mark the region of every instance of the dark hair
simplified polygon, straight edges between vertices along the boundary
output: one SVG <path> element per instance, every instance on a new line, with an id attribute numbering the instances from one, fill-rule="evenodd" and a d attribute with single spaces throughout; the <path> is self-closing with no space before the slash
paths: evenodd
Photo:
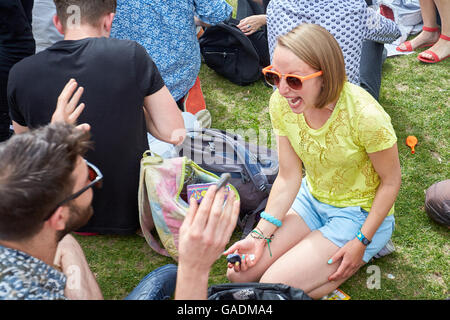
<path id="1" fill-rule="evenodd" d="M 61 22 L 64 28 L 66 28 L 68 19 L 74 14 L 78 13 L 80 16 L 81 23 L 85 23 L 89 24 L 93 26 L 97 26 L 100 18 L 107 14 L 116 12 L 117 0 L 54 0 L 55 5 L 56 7 L 57 15 Z"/>
<path id="2" fill-rule="evenodd" d="M 9 140 L 0 144 L 0 239 L 10 241 L 28 239 L 37 233 L 43 226 L 43 220 L 57 205 L 61 201 L 72 193 L 74 184 L 73 174 L 78 156 L 84 156 L 90 145 L 90 133 L 79 130 L 68 124 L 56 123 L 26 133 L 15 135 Z"/>

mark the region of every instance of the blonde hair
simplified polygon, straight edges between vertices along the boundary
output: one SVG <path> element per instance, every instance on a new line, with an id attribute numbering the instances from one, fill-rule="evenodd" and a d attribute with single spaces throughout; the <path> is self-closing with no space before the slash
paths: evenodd
<path id="1" fill-rule="evenodd" d="M 322 71 L 323 87 L 316 103 L 316 108 L 322 108 L 333 102 L 337 101 L 343 88 L 346 78 L 345 63 L 341 48 L 333 36 L 324 28 L 318 25 L 312 24 L 301 24 L 286 34 L 278 38 L 278 45 L 282 46 L 288 49 L 292 52 L 308 65 L 317 70 Z"/>

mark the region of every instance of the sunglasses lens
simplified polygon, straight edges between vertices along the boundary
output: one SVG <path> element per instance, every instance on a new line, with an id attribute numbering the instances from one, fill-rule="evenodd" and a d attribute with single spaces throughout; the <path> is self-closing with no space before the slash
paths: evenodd
<path id="1" fill-rule="evenodd" d="M 88 164 L 88 169 L 89 181 L 93 182 L 94 181 L 98 178 L 98 174 L 96 170 L 94 168 L 89 165 Z M 101 180 L 94 184 L 95 187 L 100 188 L 102 186 L 102 182 Z"/>
<path id="2" fill-rule="evenodd" d="M 97 174 L 93 168 L 89 167 L 88 168 L 89 180 L 92 182 L 93 181 L 97 178 Z"/>
<path id="3" fill-rule="evenodd" d="M 280 77 L 275 73 L 268 71 L 265 75 L 265 79 L 268 84 L 272 86 L 278 86 L 280 82 Z"/>
<path id="4" fill-rule="evenodd" d="M 290 76 L 287 76 L 286 79 L 287 84 L 293 89 L 296 90 L 300 90 L 302 87 L 302 81 L 298 78 Z"/>

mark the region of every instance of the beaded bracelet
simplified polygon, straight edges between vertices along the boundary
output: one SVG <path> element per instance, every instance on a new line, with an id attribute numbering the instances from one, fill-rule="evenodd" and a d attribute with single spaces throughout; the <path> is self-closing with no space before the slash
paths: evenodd
<path id="1" fill-rule="evenodd" d="M 264 219 L 278 227 L 281 227 L 282 223 L 280 220 L 267 213 L 264 210 L 262 213 L 261 211 L 260 217 Z"/>
<path id="2" fill-rule="evenodd" d="M 252 232 L 251 236 L 254 238 L 259 239 L 263 239 L 267 242 L 270 255 L 271 258 L 272 256 L 272 255 L 270 247 L 270 243 L 271 243 L 274 236 L 273 235 L 270 237 L 269 238 L 264 236 L 261 230 L 258 229 L 260 228 L 255 228 L 257 229 L 261 232 L 256 231 L 258 230 L 252 230 Z M 256 233 L 258 236 L 253 235 L 253 233 Z"/>

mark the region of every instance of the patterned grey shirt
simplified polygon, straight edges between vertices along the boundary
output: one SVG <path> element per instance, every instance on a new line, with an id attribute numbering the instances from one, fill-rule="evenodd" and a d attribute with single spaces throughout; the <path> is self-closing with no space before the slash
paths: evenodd
<path id="1" fill-rule="evenodd" d="M 367 39 L 383 43 L 390 43 L 402 35 L 395 22 L 382 16 L 368 6 L 364 0 L 271 0 L 267 9 L 267 17 L 268 39 L 271 58 L 279 36 L 285 34 L 300 24 L 305 23 L 317 24 L 327 29 L 336 39 L 342 49 L 345 61 L 348 80 L 353 83 L 359 85 L 360 83 L 360 60 L 363 40 Z"/>
<path id="2" fill-rule="evenodd" d="M 64 290 L 66 283 L 66 279 L 65 275 L 40 260 L 20 251 L 0 246 L 0 300 L 63 300 L 67 298 L 64 295 Z"/>

